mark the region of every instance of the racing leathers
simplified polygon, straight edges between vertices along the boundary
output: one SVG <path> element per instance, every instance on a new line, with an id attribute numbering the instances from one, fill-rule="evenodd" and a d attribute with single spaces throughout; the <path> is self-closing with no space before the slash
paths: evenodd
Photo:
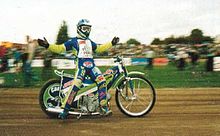
<path id="1" fill-rule="evenodd" d="M 48 48 L 51 51 L 57 53 L 61 53 L 67 51 L 73 51 L 73 53 L 77 56 L 77 60 L 76 63 L 77 67 L 73 83 L 72 84 L 71 88 L 68 93 L 68 98 L 67 96 L 62 106 L 64 108 L 64 112 L 68 112 L 73 101 L 75 95 L 80 88 L 85 77 L 85 75 L 89 75 L 91 79 L 92 80 L 97 83 L 98 89 L 98 95 L 100 106 L 101 107 L 105 109 L 103 110 L 108 110 L 107 104 L 107 100 L 106 96 L 107 92 L 106 81 L 104 77 L 98 67 L 95 65 L 93 57 L 93 53 L 99 53 L 107 50 L 112 47 L 112 43 L 110 42 L 105 44 L 99 45 L 98 45 L 94 42 L 88 38 L 87 39 L 83 39 L 78 37 L 75 37 L 61 45 L 56 45 L 50 44 Z"/>

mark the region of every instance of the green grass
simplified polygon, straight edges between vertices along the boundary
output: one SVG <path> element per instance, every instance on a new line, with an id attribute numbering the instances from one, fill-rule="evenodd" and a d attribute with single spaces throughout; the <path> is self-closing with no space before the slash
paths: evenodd
<path id="1" fill-rule="evenodd" d="M 151 81 L 156 88 L 163 88 L 167 87 L 174 88 L 180 88 L 201 87 L 220 87 L 220 72 L 206 72 L 205 69 L 205 65 L 204 63 L 200 63 L 195 69 L 191 69 L 188 65 L 185 70 L 181 71 L 177 70 L 177 68 L 172 64 L 170 64 L 166 66 L 155 66 L 152 70 L 146 69 L 144 69 L 144 66 L 129 66 L 127 67 L 128 71 L 137 71 L 144 72 L 146 77 Z M 23 87 L 23 77 L 21 72 L 16 74 L 12 73 L 2 73 L 0 74 L 0 78 L 4 78 L 5 79 L 5 83 L 0 85 L 0 87 Z M 53 72 L 53 70 L 47 70 L 43 72 L 42 68 L 34 68 L 33 71 L 35 73 L 33 74 L 37 76 L 39 80 L 37 81 L 32 80 L 31 85 L 37 87 L 41 87 L 45 81 L 51 78 L 58 78 Z M 110 67 L 100 67 L 101 71 L 105 71 L 105 70 Z M 73 70 L 65 70 L 65 72 L 69 73 L 73 73 L 75 71 Z"/>
<path id="2" fill-rule="evenodd" d="M 162 87 L 160 88 L 168 87 L 172 87 L 176 88 L 183 87 L 183 88 L 187 87 L 220 87 L 220 81 L 219 83 L 220 77 L 220 72 L 206 72 L 205 70 L 201 69 L 197 68 L 199 69 L 193 70 L 187 69 L 183 71 L 179 71 L 175 68 L 171 66 L 168 66 L 164 67 L 155 67 L 154 70 L 148 71 L 147 77 L 152 81 L 156 88 L 157 87 Z"/>
<path id="3" fill-rule="evenodd" d="M 200 87 L 220 87 L 220 72 L 206 72 L 205 69 L 205 65 L 204 63 L 200 63 L 195 69 L 190 68 L 190 66 L 187 66 L 184 71 L 177 70 L 177 69 L 174 65 L 170 64 L 166 66 L 161 66 L 155 67 L 151 70 L 145 70 L 144 71 L 143 66 L 132 67 L 128 69 L 132 70 L 138 70 L 146 73 L 146 77 L 152 82 L 155 87 L 160 88 L 168 87 L 177 88 L 181 88 Z"/>

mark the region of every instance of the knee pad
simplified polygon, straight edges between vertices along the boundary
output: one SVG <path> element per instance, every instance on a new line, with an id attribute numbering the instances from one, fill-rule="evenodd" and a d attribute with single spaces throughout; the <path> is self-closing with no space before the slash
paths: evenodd
<path id="1" fill-rule="evenodd" d="M 107 87 L 106 84 L 106 82 L 101 82 L 101 83 L 97 85 L 100 91 L 101 89 L 102 91 L 102 89 Z"/>
<path id="2" fill-rule="evenodd" d="M 100 101 L 100 106 L 107 106 L 107 100 L 104 99 Z"/>
<path id="3" fill-rule="evenodd" d="M 74 80 L 72 84 L 73 88 L 75 87 L 80 88 L 82 84 L 82 80 L 81 80 L 77 78 L 75 79 Z"/>
<path id="4" fill-rule="evenodd" d="M 106 86 L 106 81 L 103 75 L 99 75 L 96 79 L 96 82 L 99 89 L 105 88 Z"/>

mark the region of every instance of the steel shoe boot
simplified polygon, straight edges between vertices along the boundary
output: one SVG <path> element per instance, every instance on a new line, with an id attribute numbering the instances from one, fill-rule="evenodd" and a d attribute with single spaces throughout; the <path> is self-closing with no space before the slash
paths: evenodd
<path id="1" fill-rule="evenodd" d="M 102 106 L 104 107 L 100 107 L 100 115 L 105 116 L 111 116 L 112 115 L 112 111 L 106 106 Z"/>
<path id="2" fill-rule="evenodd" d="M 63 120 L 67 119 L 68 114 L 68 110 L 67 109 L 63 109 L 65 110 L 59 114 L 58 117 L 58 118 Z"/>

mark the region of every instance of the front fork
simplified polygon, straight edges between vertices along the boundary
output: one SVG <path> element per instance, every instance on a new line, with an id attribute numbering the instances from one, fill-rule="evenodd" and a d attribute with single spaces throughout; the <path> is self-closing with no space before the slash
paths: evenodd
<path id="1" fill-rule="evenodd" d="M 136 99 L 137 98 L 136 95 L 134 88 L 134 86 L 130 77 L 126 77 L 124 83 L 125 86 L 122 88 L 119 88 L 120 93 L 122 97 L 125 101 L 132 101 Z M 126 89 L 124 91 L 126 92 L 123 92 L 123 88 Z"/>
<path id="2" fill-rule="evenodd" d="M 128 76 L 128 72 L 125 66 L 121 65 L 123 66 L 121 68 L 124 73 L 125 77 L 125 81 L 126 80 L 127 83 L 128 81 L 128 86 L 126 82 L 126 90 L 125 94 L 126 96 L 125 95 L 126 98 L 124 99 L 135 99 L 136 97 L 136 95 L 134 90 L 134 86 L 132 82 L 131 77 Z M 129 96 L 128 91 L 132 92 L 130 93 L 132 94 L 131 98 L 129 98 Z M 130 87 L 130 90 L 129 89 L 128 87 Z M 120 69 L 119 70 L 120 72 Z"/>
<path id="3" fill-rule="evenodd" d="M 133 97 L 135 93 L 134 90 L 134 86 L 130 77 L 126 77 L 125 79 L 127 80 L 125 81 L 129 83 L 130 90 L 132 94 Z M 128 86 L 126 86 L 126 96 L 128 92 Z"/>

